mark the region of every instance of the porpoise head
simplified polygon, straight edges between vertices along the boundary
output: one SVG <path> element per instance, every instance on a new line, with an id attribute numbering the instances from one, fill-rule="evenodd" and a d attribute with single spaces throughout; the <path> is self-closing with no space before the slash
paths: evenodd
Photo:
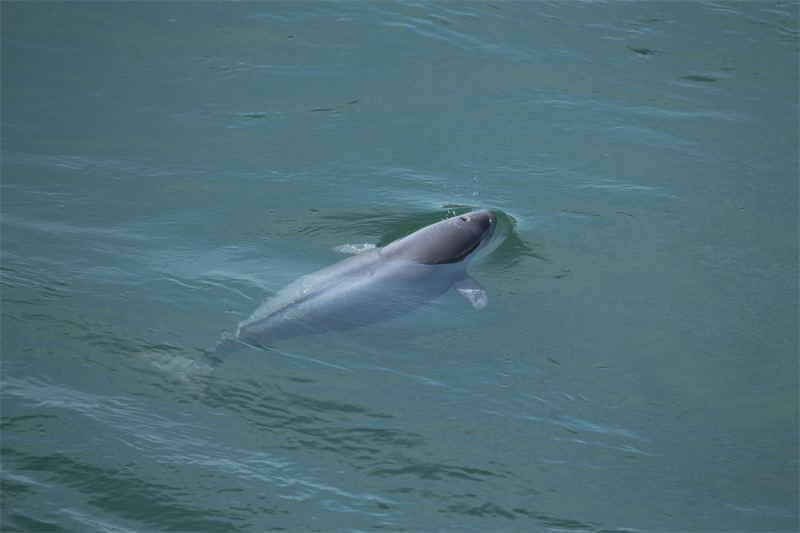
<path id="1" fill-rule="evenodd" d="M 405 259 L 424 264 L 439 264 L 454 263 L 467 260 L 490 241 L 497 223 L 496 217 L 488 211 L 476 211 L 449 218 L 421 229 L 388 245 L 380 251 L 383 256 L 390 259 Z"/>

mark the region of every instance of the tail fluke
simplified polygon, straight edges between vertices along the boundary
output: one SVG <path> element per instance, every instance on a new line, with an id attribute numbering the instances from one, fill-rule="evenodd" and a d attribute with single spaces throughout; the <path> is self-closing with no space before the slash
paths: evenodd
<path id="1" fill-rule="evenodd" d="M 214 369 L 220 364 L 232 353 L 246 346 L 237 339 L 229 335 L 224 335 L 222 340 L 215 345 L 212 349 L 206 350 L 202 356 L 190 364 L 186 372 L 186 381 L 200 385 L 203 389 L 207 389 L 212 383 Z"/>

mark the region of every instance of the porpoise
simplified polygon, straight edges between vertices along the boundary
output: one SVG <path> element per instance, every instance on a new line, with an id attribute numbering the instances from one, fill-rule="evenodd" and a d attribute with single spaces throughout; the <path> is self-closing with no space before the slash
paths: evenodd
<path id="1" fill-rule="evenodd" d="M 227 335 L 213 348 L 208 350 L 189 366 L 189 379 L 208 382 L 214 369 L 232 353 L 246 346 L 265 348 L 287 338 L 331 331 L 347 330 L 383 321 L 404 315 L 442 295 L 452 287 L 469 300 L 474 308 L 481 309 L 488 305 L 489 299 L 485 288 L 466 272 L 467 263 L 490 241 L 497 224 L 496 216 L 487 211 L 476 211 L 449 218 L 425 227 L 380 248 L 373 248 L 300 278 L 282 289 L 266 301 L 248 318 L 239 324 L 236 335 Z"/>

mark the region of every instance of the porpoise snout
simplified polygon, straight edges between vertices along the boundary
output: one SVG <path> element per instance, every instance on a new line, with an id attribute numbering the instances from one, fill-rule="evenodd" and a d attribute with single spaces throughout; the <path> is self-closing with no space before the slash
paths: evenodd
<path id="1" fill-rule="evenodd" d="M 481 233 L 485 235 L 487 232 L 491 235 L 493 232 L 497 222 L 497 220 L 494 214 L 488 211 L 474 211 L 462 215 L 458 218 L 465 223 L 477 225 L 481 229 Z"/>

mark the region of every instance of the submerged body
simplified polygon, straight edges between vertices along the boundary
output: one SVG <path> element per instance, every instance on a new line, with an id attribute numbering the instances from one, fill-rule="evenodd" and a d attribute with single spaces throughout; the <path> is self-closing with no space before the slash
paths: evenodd
<path id="1" fill-rule="evenodd" d="M 235 337 L 229 335 L 193 363 L 190 373 L 205 377 L 231 353 L 245 346 L 265 347 L 287 338 L 308 334 L 351 329 L 404 315 L 438 297 L 453 286 L 479 310 L 489 304 L 485 288 L 466 273 L 466 264 L 491 239 L 497 220 L 488 210 L 456 216 L 423 228 L 384 247 L 372 249 L 300 278 L 282 289 L 258 308 L 249 318 L 240 323 Z"/>

